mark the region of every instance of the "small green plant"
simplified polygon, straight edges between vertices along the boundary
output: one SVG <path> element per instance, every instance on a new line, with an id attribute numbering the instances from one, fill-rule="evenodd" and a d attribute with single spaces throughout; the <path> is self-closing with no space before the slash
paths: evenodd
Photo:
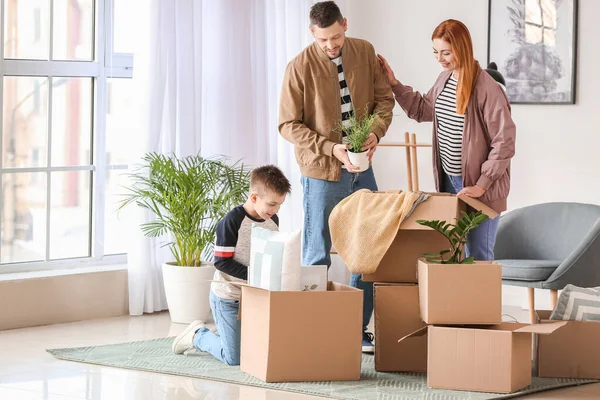
<path id="1" fill-rule="evenodd" d="M 450 244 L 450 248 L 442 251 L 437 254 L 425 254 L 423 255 L 428 263 L 445 264 L 474 264 L 473 257 L 464 258 L 463 250 L 467 240 L 467 234 L 489 218 L 487 215 L 480 211 L 469 213 L 462 211 L 463 218 L 456 218 L 456 224 L 447 223 L 446 221 L 430 220 L 416 220 L 418 224 L 432 228 L 446 237 Z"/>
<path id="2" fill-rule="evenodd" d="M 340 133 L 345 133 L 349 146 L 349 151 L 356 153 L 360 153 L 364 143 L 368 138 L 373 129 L 377 124 L 377 113 L 369 114 L 367 105 L 365 108 L 365 116 L 361 119 L 357 118 L 355 110 L 350 111 L 347 127 L 343 125 L 342 121 L 339 121 L 333 131 Z"/>
<path id="3" fill-rule="evenodd" d="M 119 210 L 133 203 L 154 213 L 154 220 L 140 226 L 146 237 L 157 237 L 170 233 L 173 240 L 167 244 L 178 266 L 201 266 L 201 261 L 212 260 L 212 246 L 215 240 L 216 224 L 229 211 L 246 200 L 249 187 L 249 171 L 241 162 L 229 163 L 225 157 L 204 158 L 199 155 L 180 158 L 156 153 L 147 153 L 143 159 L 143 164 L 133 172 L 128 174 L 131 184 L 121 200 Z"/>

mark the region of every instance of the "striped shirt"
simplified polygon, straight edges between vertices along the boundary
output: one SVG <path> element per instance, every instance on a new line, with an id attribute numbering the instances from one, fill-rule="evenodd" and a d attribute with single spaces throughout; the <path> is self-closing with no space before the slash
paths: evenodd
<path id="1" fill-rule="evenodd" d="M 214 264 L 216 269 L 211 286 L 212 292 L 217 296 L 224 299 L 239 300 L 241 295 L 240 287 L 227 282 L 245 282 L 247 278 L 247 267 L 250 261 L 251 229 L 254 224 L 277 232 L 279 220 L 276 214 L 269 220 L 256 219 L 250 216 L 241 205 L 231 210 L 226 216 L 217 223 L 216 230 L 216 239 L 214 249 Z"/>
<path id="2" fill-rule="evenodd" d="M 435 103 L 435 112 L 437 119 L 437 127 L 438 143 L 442 166 L 445 173 L 451 176 L 460 176 L 462 173 L 462 145 L 464 122 L 464 115 L 457 114 L 456 109 L 456 93 L 458 80 L 452 75 L 437 99 Z"/>
<path id="3" fill-rule="evenodd" d="M 341 116 L 342 124 L 344 128 L 348 127 L 350 123 L 349 119 L 354 108 L 353 107 L 351 99 L 350 92 L 345 79 L 342 62 L 342 55 L 336 58 L 331 60 L 337 67 L 339 83 L 340 87 L 341 109 L 342 114 Z M 346 133 L 342 131 L 342 142 L 347 145 Z"/>

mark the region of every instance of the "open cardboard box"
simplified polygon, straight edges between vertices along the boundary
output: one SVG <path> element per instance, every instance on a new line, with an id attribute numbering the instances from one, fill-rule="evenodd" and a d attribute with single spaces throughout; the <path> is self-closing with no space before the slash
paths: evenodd
<path id="1" fill-rule="evenodd" d="M 398 343 L 398 337 L 406 335 L 425 326 L 420 317 L 419 308 L 419 296 L 417 284 L 403 284 L 375 283 L 374 288 L 374 315 L 375 337 L 375 370 L 381 372 L 425 372 L 427 368 L 427 337 L 413 337 Z"/>
<path id="2" fill-rule="evenodd" d="M 488 325 L 502 323 L 502 265 L 492 262 L 476 262 L 472 264 L 429 264 L 423 259 L 419 259 L 418 264 L 419 298 L 421 317 L 425 323 L 437 325 Z"/>
<path id="3" fill-rule="evenodd" d="M 417 206 L 411 215 L 402 222 L 397 235 L 374 273 L 368 274 L 363 274 L 363 281 L 396 283 L 400 282 L 407 283 L 417 283 L 417 260 L 427 253 L 436 253 L 448 247 L 448 241 L 444 236 L 428 227 L 416 223 L 417 220 L 443 220 L 453 223 L 455 218 L 462 218 L 461 211 L 467 211 L 467 206 L 485 213 L 491 218 L 495 218 L 499 214 L 478 200 L 465 196 L 460 196 L 444 193 L 430 193 L 431 197 Z"/>
<path id="4" fill-rule="evenodd" d="M 593 379 L 600 379 L 600 321 L 566 321 L 566 326 L 550 336 L 540 336 L 537 340 L 536 364 L 539 377 Z M 550 319 L 551 311 L 536 311 L 539 323 L 544 324 L 552 324 L 558 322 Z"/>
<path id="5" fill-rule="evenodd" d="M 428 326 L 403 337 L 400 342 L 412 337 L 428 334 L 428 387 L 439 389 L 461 390 L 496 393 L 510 393 L 525 388 L 531 384 L 532 371 L 531 366 L 532 333 L 549 335 L 564 326 L 567 322 L 556 322 L 549 324 L 537 324 L 531 325 L 512 323 L 504 323 L 492 326 L 462 327 L 450 327 Z"/>
<path id="6" fill-rule="evenodd" d="M 361 371 L 361 359 L 363 296 L 362 290 L 329 281 L 326 291 L 270 291 L 242 284 L 242 294 L 240 311 L 241 323 L 241 370 L 265 382 L 359 380 Z"/>

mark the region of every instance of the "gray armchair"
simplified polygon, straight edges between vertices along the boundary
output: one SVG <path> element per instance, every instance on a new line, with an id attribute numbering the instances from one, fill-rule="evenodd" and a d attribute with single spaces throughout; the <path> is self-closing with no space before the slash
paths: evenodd
<path id="1" fill-rule="evenodd" d="M 494 252 L 496 261 L 502 265 L 503 284 L 508 285 L 527 287 L 528 291 L 531 323 L 534 323 L 534 288 L 550 289 L 552 308 L 556 305 L 558 290 L 562 289 L 568 284 L 584 287 L 600 286 L 600 206 L 580 203 L 547 203 L 522 208 L 503 215 L 500 220 Z"/>

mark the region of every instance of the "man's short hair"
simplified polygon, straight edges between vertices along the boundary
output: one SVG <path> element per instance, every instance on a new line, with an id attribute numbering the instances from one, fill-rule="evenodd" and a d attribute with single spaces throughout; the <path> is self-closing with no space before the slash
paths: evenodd
<path id="1" fill-rule="evenodd" d="M 265 189 L 272 191 L 280 195 L 291 194 L 291 184 L 279 168 L 273 165 L 268 165 L 256 168 L 251 172 L 250 183 L 251 190 L 260 192 Z"/>
<path id="2" fill-rule="evenodd" d="M 311 25 L 316 26 L 320 28 L 326 28 L 332 25 L 336 22 L 343 24 L 344 19 L 342 14 L 339 8 L 334 1 L 323 1 L 314 4 L 311 8 L 309 16 Z"/>

